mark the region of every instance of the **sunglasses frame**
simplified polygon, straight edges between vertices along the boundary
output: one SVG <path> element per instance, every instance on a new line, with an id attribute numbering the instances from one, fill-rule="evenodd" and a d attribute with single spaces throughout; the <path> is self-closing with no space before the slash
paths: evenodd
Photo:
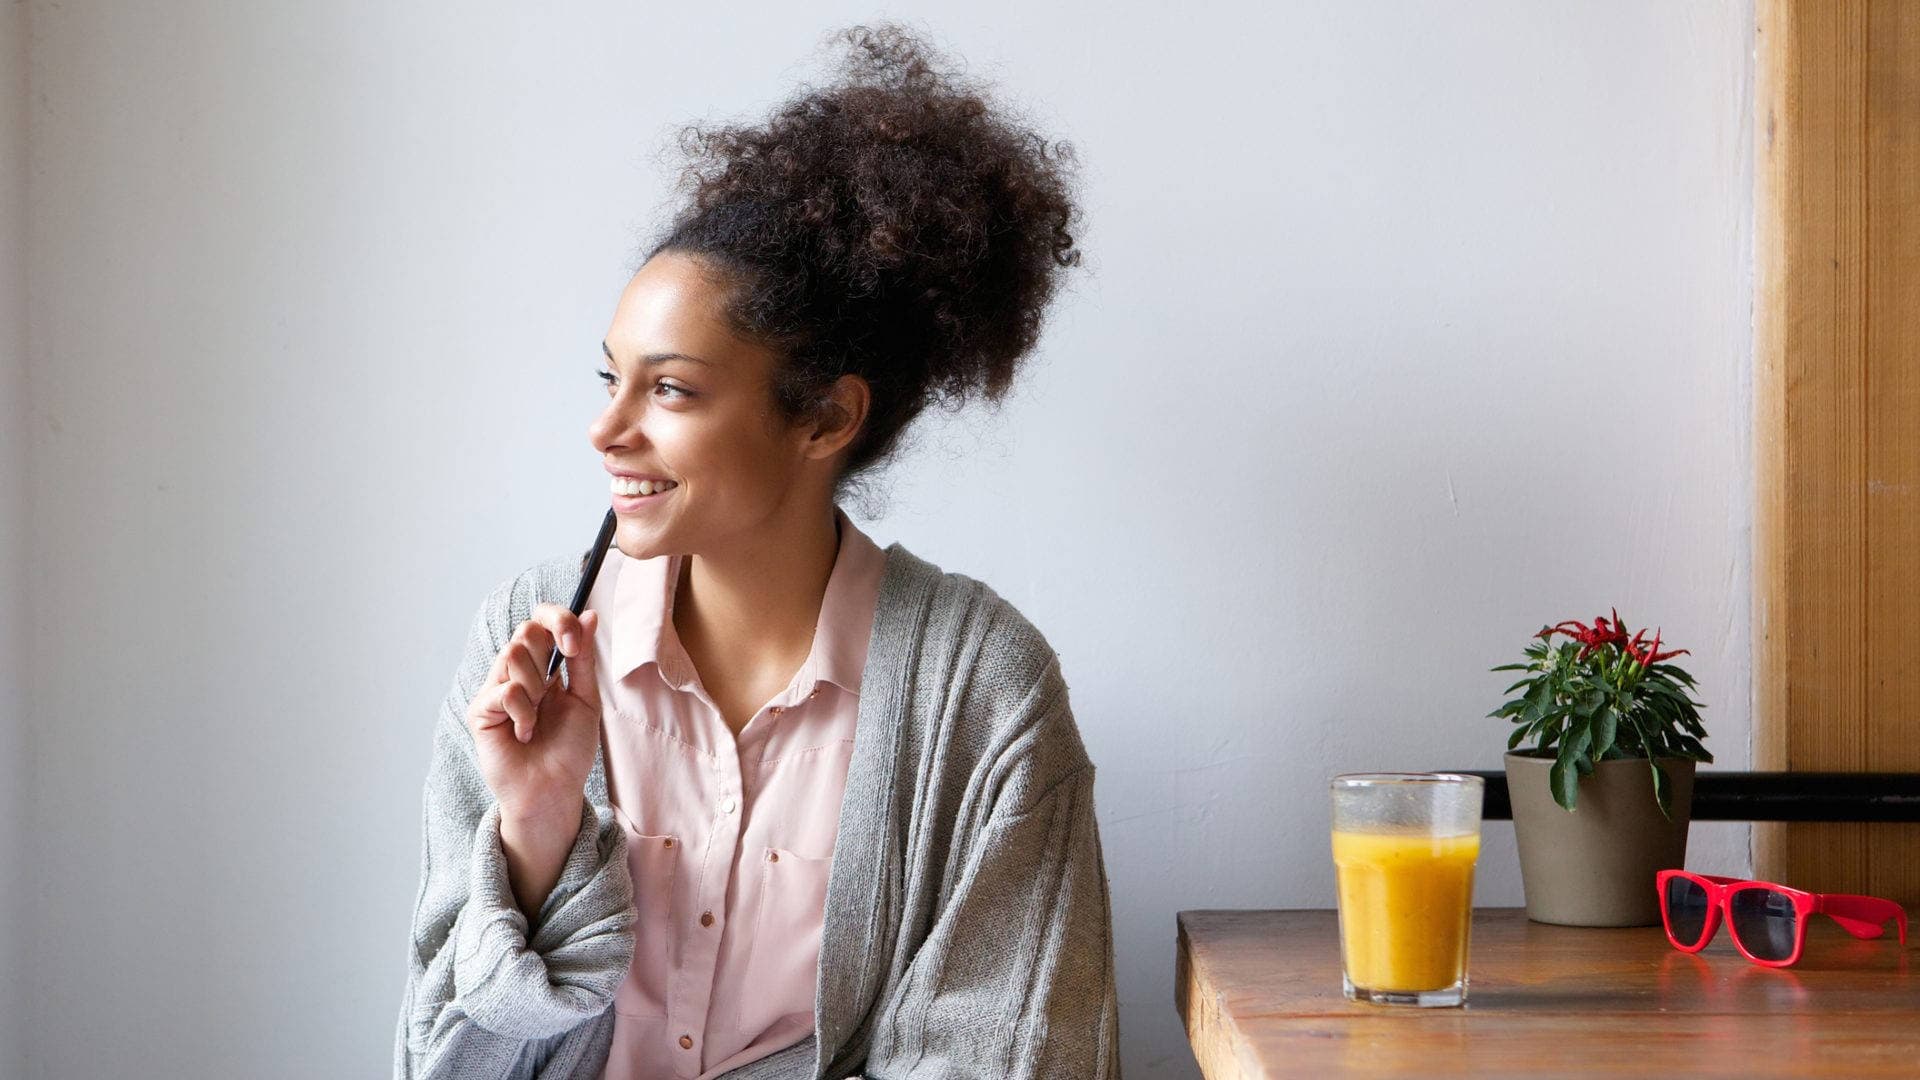
<path id="1" fill-rule="evenodd" d="M 1770 882 L 1693 873 L 1676 868 L 1657 872 L 1656 881 L 1663 927 L 1672 946 L 1686 953 L 1697 953 L 1714 939 L 1724 915 L 1734 947 L 1752 963 L 1770 967 L 1786 967 L 1797 963 L 1803 951 L 1807 925 L 1813 915 L 1826 914 L 1856 939 L 1880 938 L 1888 920 L 1896 921 L 1901 945 L 1906 943 L 1907 917 L 1904 909 L 1892 901 L 1869 896 L 1813 893 Z M 1782 960 L 1764 960 L 1750 952 L 1735 929 L 1728 904 L 1734 892 L 1756 890 L 1776 892 L 1791 899 L 1796 913 L 1794 946 L 1791 955 Z M 1668 900 L 1668 883 L 1676 877 L 1691 881 L 1706 891 L 1708 902 L 1704 928 L 1697 944 L 1682 943 L 1674 934 Z"/>

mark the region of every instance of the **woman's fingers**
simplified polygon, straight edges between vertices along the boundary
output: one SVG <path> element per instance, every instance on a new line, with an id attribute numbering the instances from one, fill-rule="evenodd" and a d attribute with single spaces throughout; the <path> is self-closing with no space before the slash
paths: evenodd
<path id="1" fill-rule="evenodd" d="M 507 676 L 510 683 L 517 685 L 529 704 L 536 705 L 544 694 L 545 681 L 544 672 L 544 649 L 536 649 L 524 640 L 518 638 L 507 647 Z"/>
<path id="2" fill-rule="evenodd" d="M 511 718 L 504 712 L 489 705 L 482 705 L 483 701 L 497 702 L 496 688 L 489 688 L 482 691 L 468 717 L 470 730 L 477 734 L 494 727 L 509 723 Z"/>
<path id="3" fill-rule="evenodd" d="M 529 743 L 537 725 L 539 705 L 550 687 L 558 685 L 558 676 L 549 682 L 545 668 L 556 647 L 567 659 L 567 677 L 575 696 L 598 709 L 597 679 L 592 636 L 597 626 L 597 612 L 577 618 L 567 607 L 549 601 L 538 605 L 529 619 L 522 623 L 497 657 L 487 686 L 470 706 L 471 725 L 476 732 L 511 722 L 516 740 Z"/>
<path id="4" fill-rule="evenodd" d="M 501 694 L 511 684 L 501 680 L 505 667 L 506 653 L 504 649 L 495 663 L 493 680 L 476 692 L 468 707 L 467 718 L 470 730 L 476 735 L 493 727 L 510 722 L 511 718 L 501 706 Z"/>
<path id="5" fill-rule="evenodd" d="M 574 615 L 568 607 L 552 602 L 543 602 L 535 608 L 529 621 L 530 635 L 535 627 L 544 632 L 539 639 L 542 647 L 535 649 L 541 672 L 545 672 L 551 650 L 557 644 L 563 655 L 573 657 L 582 649 L 591 646 L 589 634 L 583 628 L 579 617 Z"/>
<path id="6" fill-rule="evenodd" d="M 538 670 L 522 634 L 517 632 L 497 656 L 493 671 L 494 680 L 480 690 L 470 705 L 471 728 L 477 733 L 502 724 L 513 723 L 515 738 L 524 743 L 531 737 L 532 721 L 537 714 L 537 699 L 529 687 L 539 690 L 541 686 Z"/>
<path id="7" fill-rule="evenodd" d="M 566 670 L 570 693 L 592 709 L 597 714 L 599 710 L 599 699 L 597 687 L 597 659 L 593 642 L 598 623 L 598 613 L 590 610 L 583 613 L 579 618 L 584 645 L 566 659 Z"/>
<path id="8" fill-rule="evenodd" d="M 537 717 L 537 707 L 528 697 L 523 687 L 517 682 L 509 682 L 503 685 L 501 696 L 501 709 L 508 714 L 513 724 L 515 737 L 522 743 L 528 742 L 532 737 Z"/>

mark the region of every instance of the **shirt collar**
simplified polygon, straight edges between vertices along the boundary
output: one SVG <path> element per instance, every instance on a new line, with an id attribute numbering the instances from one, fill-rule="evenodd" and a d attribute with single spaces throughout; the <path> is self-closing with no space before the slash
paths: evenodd
<path id="1" fill-rule="evenodd" d="M 803 696 L 820 681 L 831 682 L 854 694 L 859 692 L 879 590 L 887 555 L 836 505 L 835 514 L 839 537 L 838 550 L 821 605 L 810 650 L 791 686 Z M 610 656 L 613 677 L 618 681 L 652 661 L 665 681 L 676 689 L 691 689 L 697 674 L 674 629 L 672 616 L 675 588 L 685 558 L 684 554 L 637 560 L 622 560 L 615 584 Z"/>

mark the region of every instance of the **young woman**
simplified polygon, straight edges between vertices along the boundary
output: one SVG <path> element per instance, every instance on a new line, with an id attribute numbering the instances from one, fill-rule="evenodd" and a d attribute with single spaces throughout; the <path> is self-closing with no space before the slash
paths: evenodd
<path id="1" fill-rule="evenodd" d="M 986 585 L 870 539 L 840 510 L 839 499 L 890 457 L 906 427 L 929 404 L 1003 395 L 1036 340 L 1060 272 L 1078 263 L 1065 152 L 989 110 L 982 94 L 936 69 L 922 44 L 892 25 L 854 29 L 844 78 L 781 107 L 763 127 L 688 131 L 690 199 L 622 292 L 603 346 L 608 403 L 587 432 L 611 477 L 618 530 L 580 618 L 566 607 L 583 569 L 577 553 L 548 559 L 503 582 L 483 601 L 438 724 L 425 792 L 423 866 L 395 1056 L 395 1077 L 812 1078 L 1118 1078 L 1117 1023 L 1108 887 L 1092 802 L 1093 776 L 1055 655 L 1039 632 Z M 553 649 L 564 654 L 563 673 L 543 678 Z"/>

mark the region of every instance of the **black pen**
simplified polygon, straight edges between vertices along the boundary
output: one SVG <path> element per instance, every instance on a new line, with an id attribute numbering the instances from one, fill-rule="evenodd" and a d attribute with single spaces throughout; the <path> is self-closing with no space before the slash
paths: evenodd
<path id="1" fill-rule="evenodd" d="M 571 613 L 577 618 L 584 610 L 586 602 L 603 561 L 616 527 L 617 519 L 615 511 L 609 507 L 592 546 L 582 558 L 583 573 L 570 604 Z M 549 682 L 558 668 L 563 655 L 556 643 L 547 665 L 546 678 Z M 592 642 L 586 642 L 586 647 L 592 648 Z"/>

